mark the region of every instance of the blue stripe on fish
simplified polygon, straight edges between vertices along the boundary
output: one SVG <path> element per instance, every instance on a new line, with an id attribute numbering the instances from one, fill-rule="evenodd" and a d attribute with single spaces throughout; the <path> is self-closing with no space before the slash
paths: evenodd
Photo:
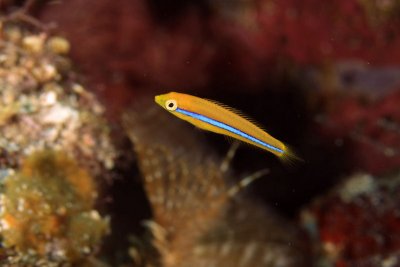
<path id="1" fill-rule="evenodd" d="M 177 108 L 175 111 L 180 113 L 210 124 L 214 126 L 228 131 L 232 133 L 240 136 L 254 142 L 259 144 L 267 148 L 278 152 L 279 153 L 283 153 L 284 151 L 283 150 L 264 142 L 239 130 L 235 128 L 216 120 L 212 119 L 200 114 Z"/>

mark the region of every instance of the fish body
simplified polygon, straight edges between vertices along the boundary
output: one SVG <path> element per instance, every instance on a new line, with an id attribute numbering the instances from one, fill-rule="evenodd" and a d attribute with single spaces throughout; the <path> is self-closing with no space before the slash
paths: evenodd
<path id="1" fill-rule="evenodd" d="M 284 143 L 273 137 L 249 119 L 242 115 L 237 111 L 229 107 L 210 100 L 204 99 L 186 94 L 173 92 L 156 96 L 154 101 L 174 115 L 194 125 L 199 128 L 224 135 L 234 138 L 268 151 L 283 159 L 296 157 Z"/>

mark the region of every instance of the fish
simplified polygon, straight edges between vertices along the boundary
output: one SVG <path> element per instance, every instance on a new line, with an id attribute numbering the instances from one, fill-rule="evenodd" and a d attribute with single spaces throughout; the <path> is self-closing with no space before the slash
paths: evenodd
<path id="1" fill-rule="evenodd" d="M 293 162 L 301 159 L 285 144 L 269 134 L 259 126 L 251 119 L 244 115 L 240 112 L 228 106 L 212 100 L 205 99 L 187 94 L 173 92 L 155 96 L 155 102 L 166 110 L 179 118 L 188 122 L 201 129 L 230 137 L 270 152 L 283 161 Z"/>

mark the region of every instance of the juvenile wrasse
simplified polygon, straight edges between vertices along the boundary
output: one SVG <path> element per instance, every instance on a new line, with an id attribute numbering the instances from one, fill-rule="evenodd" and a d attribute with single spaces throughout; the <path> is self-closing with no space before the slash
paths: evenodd
<path id="1" fill-rule="evenodd" d="M 300 159 L 290 151 L 287 145 L 268 134 L 268 133 L 233 109 L 224 105 L 215 102 L 186 94 L 171 92 L 166 94 L 155 96 L 155 102 L 168 111 L 178 117 L 189 122 L 199 128 L 231 137 L 261 148 L 270 152 L 282 159 Z"/>

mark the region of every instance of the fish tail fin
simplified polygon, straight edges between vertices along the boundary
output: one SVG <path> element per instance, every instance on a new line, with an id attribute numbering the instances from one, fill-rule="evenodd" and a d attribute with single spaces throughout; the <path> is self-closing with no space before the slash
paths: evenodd
<path id="1" fill-rule="evenodd" d="M 304 159 L 299 156 L 298 155 L 292 148 L 286 145 L 285 146 L 283 150 L 284 151 L 283 153 L 279 155 L 279 159 L 286 165 L 292 166 L 296 166 L 301 163 L 304 163 L 305 161 Z"/>

